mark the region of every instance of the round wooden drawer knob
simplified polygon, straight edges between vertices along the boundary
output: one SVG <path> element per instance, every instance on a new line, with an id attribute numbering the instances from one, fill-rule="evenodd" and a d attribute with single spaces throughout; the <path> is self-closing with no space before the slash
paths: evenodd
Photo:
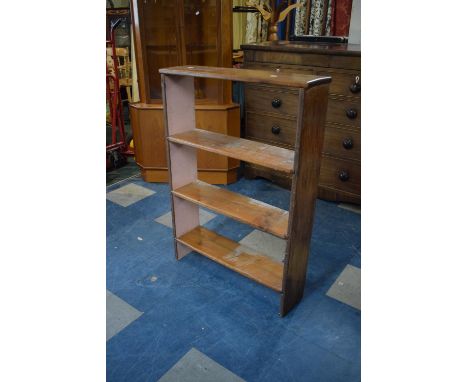
<path id="1" fill-rule="evenodd" d="M 339 179 L 344 182 L 349 180 L 349 173 L 345 170 L 341 170 L 343 171 L 340 171 L 339 175 Z"/>
<path id="2" fill-rule="evenodd" d="M 349 119 L 354 119 L 356 118 L 358 113 L 357 112 L 355 109 L 348 109 L 347 111 L 346 109 L 346 114 Z"/>
<path id="3" fill-rule="evenodd" d="M 361 77 L 357 76 L 355 78 L 355 82 L 349 87 L 350 91 L 354 94 L 359 93 L 361 91 L 360 78 Z"/>
<path id="4" fill-rule="evenodd" d="M 278 135 L 279 134 L 281 130 L 279 126 L 274 126 L 271 128 L 271 132 L 276 135 Z"/>
<path id="5" fill-rule="evenodd" d="M 361 87 L 359 83 L 353 83 L 349 88 L 352 93 L 355 94 L 359 93 L 361 91 Z"/>
<path id="6" fill-rule="evenodd" d="M 276 98 L 274 99 L 273 99 L 271 103 L 273 108 L 278 108 L 280 107 L 282 103 L 280 99 Z"/>
<path id="7" fill-rule="evenodd" d="M 345 138 L 342 142 L 343 147 L 347 150 L 351 149 L 352 147 L 353 149 L 353 140 L 350 138 Z"/>

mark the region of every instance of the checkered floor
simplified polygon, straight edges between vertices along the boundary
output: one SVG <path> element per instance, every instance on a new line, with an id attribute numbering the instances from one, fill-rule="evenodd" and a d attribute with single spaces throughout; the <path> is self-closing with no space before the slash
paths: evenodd
<path id="1" fill-rule="evenodd" d="M 138 177 L 107 187 L 107 381 L 344 381 L 360 381 L 360 209 L 349 205 L 318 201 L 307 275 L 307 284 L 302 302 L 284 318 L 278 317 L 279 303 L 278 294 L 195 253 L 190 254 L 177 263 L 174 257 L 168 184 L 145 183 Z M 200 222 L 208 228 L 279 260 L 283 257 L 285 241 L 209 211 L 200 209 Z M 226 188 L 287 210 L 290 192 L 261 179 L 249 180 L 242 179 Z"/>

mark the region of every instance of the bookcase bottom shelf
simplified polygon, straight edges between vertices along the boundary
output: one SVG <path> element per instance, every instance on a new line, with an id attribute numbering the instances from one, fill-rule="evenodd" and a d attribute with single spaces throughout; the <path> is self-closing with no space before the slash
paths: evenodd
<path id="1" fill-rule="evenodd" d="M 253 280 L 278 292 L 282 292 L 283 264 L 272 259 L 248 247 L 220 235 L 203 227 L 199 226 L 176 239 L 178 242 L 207 257 L 216 262 Z"/>

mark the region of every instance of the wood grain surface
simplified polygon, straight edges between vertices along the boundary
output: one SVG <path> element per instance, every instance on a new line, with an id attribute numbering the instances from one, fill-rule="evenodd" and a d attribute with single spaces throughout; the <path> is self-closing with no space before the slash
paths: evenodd
<path id="1" fill-rule="evenodd" d="M 244 44 L 244 68 L 266 70 L 272 73 L 282 72 L 286 74 L 292 72 L 322 76 L 331 76 L 327 120 L 321 173 L 319 187 L 319 197 L 327 200 L 360 203 L 360 193 L 355 193 L 360 189 L 355 182 L 360 171 L 360 129 L 361 78 L 360 55 L 360 45 L 327 43 L 319 44 L 304 42 L 269 42 Z M 286 131 L 290 133 L 285 127 L 274 139 L 270 139 L 264 121 L 259 118 L 249 118 L 252 113 L 265 114 L 271 109 L 271 100 L 265 95 L 249 99 L 250 94 L 246 87 L 259 85 L 245 85 L 246 104 L 245 111 L 245 136 L 267 143 L 287 148 L 295 147 L 291 143 L 291 134 L 281 134 Z M 251 178 L 258 176 L 269 179 L 282 186 L 290 186 L 291 177 L 279 176 L 277 172 L 258 166 L 246 163 L 244 167 L 244 173 Z M 278 107 L 270 116 L 276 118 L 289 118 L 291 114 L 284 112 L 295 108 L 289 97 L 285 103 L 286 107 Z M 337 158 L 341 164 L 350 163 L 344 169 L 348 168 L 351 175 L 350 181 L 341 181 L 338 177 Z M 352 139 L 352 146 L 342 144 L 345 139 Z M 300 103 L 297 95 L 294 102 Z"/>
<path id="2" fill-rule="evenodd" d="M 237 193 L 199 181 L 196 181 L 172 191 L 173 195 L 209 209 L 244 223 L 282 238 L 287 238 L 288 222 L 289 215 L 287 211 L 281 209 Z"/>
<path id="3" fill-rule="evenodd" d="M 260 86 L 247 84 L 244 89 L 245 95 L 245 104 L 246 110 L 257 112 L 274 113 L 282 114 L 296 120 L 298 111 L 298 105 L 297 101 L 298 93 L 297 89 L 293 89 L 274 86 Z M 273 105 L 273 100 L 278 100 L 281 105 L 275 108 Z"/>
<path id="4" fill-rule="evenodd" d="M 306 90 L 301 90 L 299 96 L 299 103 L 301 111 L 298 117 L 298 127 L 295 148 L 296 152 L 295 163 L 295 174 L 292 180 L 290 208 L 289 235 L 286 252 L 283 281 L 283 291 L 280 310 L 281 315 L 285 315 L 301 300 L 305 287 L 307 267 L 315 209 L 315 204 L 318 191 L 321 158 L 323 146 L 329 85 L 324 85 Z"/>
<path id="5" fill-rule="evenodd" d="M 283 118 L 276 115 L 267 115 L 249 111 L 245 117 L 246 121 L 245 136 L 247 138 L 251 138 L 275 145 L 282 146 L 290 149 L 294 148 L 296 133 L 296 121 L 294 120 Z"/>
<path id="6" fill-rule="evenodd" d="M 264 255 L 237 242 L 231 240 L 205 228 L 199 226 L 178 238 L 177 241 L 216 262 L 249 278 L 278 292 L 281 292 L 282 284 L 283 264 L 272 259 Z"/>
<path id="7" fill-rule="evenodd" d="M 199 78 L 211 78 L 244 82 L 250 82 L 284 86 L 296 88 L 307 88 L 330 82 L 332 77 L 326 76 L 319 76 L 291 73 L 287 74 L 281 73 L 271 73 L 271 71 L 267 71 L 246 69 L 226 68 L 203 66 L 176 66 L 178 67 L 164 68 L 159 70 L 160 73 L 168 75 L 189 76 Z"/>
<path id="8" fill-rule="evenodd" d="M 294 151 L 249 140 L 206 131 L 197 129 L 187 132 L 168 136 L 168 140 L 173 143 L 177 143 L 197 148 L 238 159 L 268 167 L 272 169 L 289 173 L 293 173 Z"/>

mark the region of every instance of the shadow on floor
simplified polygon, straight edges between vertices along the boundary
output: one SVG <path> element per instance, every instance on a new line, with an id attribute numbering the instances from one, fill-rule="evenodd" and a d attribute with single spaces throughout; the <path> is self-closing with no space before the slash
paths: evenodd
<path id="1" fill-rule="evenodd" d="M 128 178 L 133 177 L 140 174 L 140 170 L 133 157 L 127 157 L 127 164 L 120 168 L 106 173 L 106 186 L 108 186 Z"/>

